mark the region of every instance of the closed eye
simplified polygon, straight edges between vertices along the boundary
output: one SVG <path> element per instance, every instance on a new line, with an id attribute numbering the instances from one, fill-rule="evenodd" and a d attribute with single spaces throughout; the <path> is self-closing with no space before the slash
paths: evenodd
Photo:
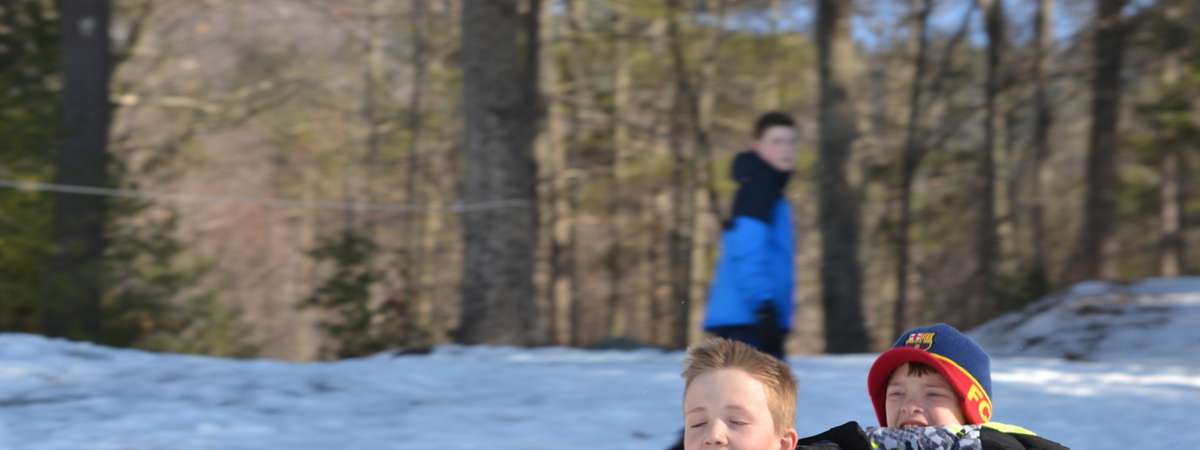
<path id="1" fill-rule="evenodd" d="M 702 426 L 706 425 L 707 422 L 698 422 L 700 423 L 696 423 L 689 426 L 689 428 L 698 428 Z"/>

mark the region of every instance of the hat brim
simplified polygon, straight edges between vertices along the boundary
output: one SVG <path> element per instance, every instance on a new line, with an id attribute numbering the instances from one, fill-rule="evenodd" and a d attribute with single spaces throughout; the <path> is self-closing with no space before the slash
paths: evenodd
<path id="1" fill-rule="evenodd" d="M 979 383 L 971 374 L 948 358 L 923 350 L 911 347 L 897 347 L 883 353 L 875 360 L 868 374 L 868 391 L 881 426 L 887 426 L 886 407 L 886 395 L 887 385 L 893 372 L 902 365 L 908 363 L 921 363 L 934 369 L 951 385 L 958 397 L 964 418 L 970 424 L 981 424 L 989 421 L 992 413 L 991 401 L 987 393 Z"/>

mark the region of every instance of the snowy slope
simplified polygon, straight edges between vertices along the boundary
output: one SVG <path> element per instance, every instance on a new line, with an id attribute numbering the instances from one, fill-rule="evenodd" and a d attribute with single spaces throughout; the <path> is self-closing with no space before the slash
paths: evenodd
<path id="1" fill-rule="evenodd" d="M 588 352 L 576 350 L 444 347 L 427 356 L 384 356 L 326 364 L 297 364 L 263 361 L 245 362 L 117 350 L 22 335 L 0 335 L 0 448 L 37 450 L 262 449 L 662 449 L 672 441 L 680 425 L 680 353 L 638 352 Z M 1054 359 L 1000 358 L 995 361 L 996 420 L 1020 423 L 1079 449 L 1178 448 L 1200 441 L 1200 427 L 1179 427 L 1196 423 L 1193 411 L 1200 397 L 1200 374 L 1189 365 L 1148 365 L 1135 362 L 1072 362 Z M 864 389 L 870 355 L 831 357 L 797 357 L 790 360 L 801 382 L 798 429 L 807 435 L 852 418 L 869 424 L 873 416 Z M 1154 444 L 1146 446 L 1145 436 L 1154 436 Z"/>
<path id="2" fill-rule="evenodd" d="M 1149 279 L 1130 284 L 1099 282 L 1081 283 L 1064 293 L 1046 298 L 1022 310 L 996 319 L 972 331 L 971 335 L 993 355 L 1011 354 L 1048 356 L 1090 360 L 1108 360 L 1129 359 L 1145 361 L 1162 358 L 1168 361 L 1180 359 L 1200 360 L 1200 278 L 1175 278 L 1171 279 Z"/>
<path id="3" fill-rule="evenodd" d="M 431 355 L 395 357 L 388 355 L 331 363 L 298 364 L 273 361 L 239 361 L 120 350 L 27 335 L 0 335 L 0 450 L 30 450 L 453 449 L 664 449 L 680 430 L 681 353 L 468 347 L 442 346 Z M 1200 354 L 1193 345 L 1200 332 L 1197 296 L 1200 280 L 1151 281 L 1131 286 L 1089 284 L 975 331 L 997 355 L 992 361 L 996 421 L 1021 424 L 1078 449 L 1191 448 L 1200 438 L 1196 408 L 1200 401 Z M 865 378 L 872 355 L 790 357 L 801 386 L 797 429 L 810 435 L 849 419 L 871 424 L 874 417 L 865 392 Z M 1079 352 L 1075 361 L 1061 358 L 1063 352 Z"/>

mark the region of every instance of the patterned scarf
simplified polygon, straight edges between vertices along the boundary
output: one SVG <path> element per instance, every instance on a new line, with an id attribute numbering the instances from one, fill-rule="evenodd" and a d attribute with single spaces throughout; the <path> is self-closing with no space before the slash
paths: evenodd
<path id="1" fill-rule="evenodd" d="M 980 439 L 980 427 L 976 425 L 962 426 L 956 433 L 949 427 L 891 428 L 869 428 L 865 430 L 869 441 L 874 449 L 883 450 L 982 450 L 982 445 Z"/>

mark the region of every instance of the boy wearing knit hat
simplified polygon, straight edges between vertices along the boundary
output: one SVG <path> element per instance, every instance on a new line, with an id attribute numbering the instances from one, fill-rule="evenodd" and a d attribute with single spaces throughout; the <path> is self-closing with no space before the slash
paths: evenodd
<path id="1" fill-rule="evenodd" d="M 974 341 L 951 326 L 940 323 L 932 326 L 916 328 L 903 333 L 891 348 L 878 356 L 868 373 L 868 391 L 881 427 L 863 429 L 851 422 L 799 442 L 797 449 L 879 449 L 966 450 L 970 449 L 1033 450 L 1058 450 L 1066 447 L 1035 435 L 1024 428 L 990 422 L 993 410 L 989 357 Z"/>
<path id="2" fill-rule="evenodd" d="M 910 330 L 900 337 L 891 349 L 881 354 L 873 364 L 868 375 L 868 391 L 880 424 L 887 427 L 922 426 L 957 426 L 987 423 L 992 416 L 990 358 L 975 342 L 949 325 L 937 325 Z"/>

